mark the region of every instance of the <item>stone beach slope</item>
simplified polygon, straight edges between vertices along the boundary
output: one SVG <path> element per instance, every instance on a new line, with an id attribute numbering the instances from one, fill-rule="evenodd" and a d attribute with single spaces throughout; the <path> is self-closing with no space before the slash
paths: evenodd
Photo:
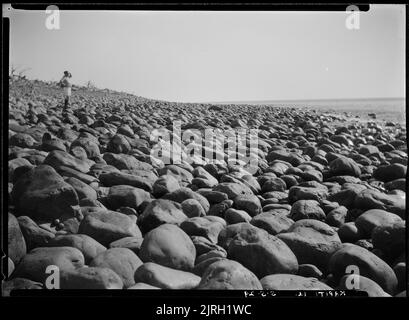
<path id="1" fill-rule="evenodd" d="M 59 269 L 59 286 L 63 289 L 234 289 L 305 290 L 364 289 L 371 296 L 405 296 L 407 283 L 406 254 L 406 207 L 407 143 L 406 128 L 394 122 L 354 121 L 343 114 L 329 115 L 319 111 L 265 106 L 175 103 L 151 100 L 120 92 L 74 87 L 71 108 L 63 111 L 62 92 L 54 85 L 38 81 L 20 80 L 10 83 L 8 141 L 8 277 L 2 286 L 3 294 L 8 296 L 13 289 L 45 289 L 50 286 L 51 265 Z M 233 129 L 257 129 L 258 147 L 249 157 L 258 162 L 255 169 L 243 160 L 228 161 L 227 149 L 222 149 L 219 160 L 213 161 L 203 156 L 214 145 L 226 145 L 220 138 L 205 146 L 202 153 L 188 158 L 190 139 L 180 139 L 181 162 L 166 163 L 150 155 L 157 142 L 151 135 L 156 128 L 170 133 L 176 120 L 181 122 L 181 130 L 195 129 L 196 135 L 206 129 L 219 129 L 223 133 Z M 351 269 L 355 277 L 351 282 Z"/>

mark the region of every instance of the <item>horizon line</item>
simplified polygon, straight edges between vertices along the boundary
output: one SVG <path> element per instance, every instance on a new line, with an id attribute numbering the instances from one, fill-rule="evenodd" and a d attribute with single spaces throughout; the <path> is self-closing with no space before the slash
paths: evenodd
<path id="1" fill-rule="evenodd" d="M 264 104 L 268 103 L 268 104 L 288 102 L 288 103 L 299 102 L 312 102 L 341 100 L 351 100 L 349 101 L 358 100 L 384 100 L 388 99 L 401 100 L 406 100 L 406 97 L 355 97 L 353 98 L 327 98 L 305 99 L 282 99 L 260 100 L 238 100 L 220 101 L 204 102 L 202 103 L 219 104 L 252 104 L 256 103 L 260 104 Z"/>

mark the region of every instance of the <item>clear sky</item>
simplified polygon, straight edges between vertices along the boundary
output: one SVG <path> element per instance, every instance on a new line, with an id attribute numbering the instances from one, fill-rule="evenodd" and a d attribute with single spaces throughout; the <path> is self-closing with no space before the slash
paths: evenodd
<path id="1" fill-rule="evenodd" d="M 401 5 L 375 5 L 367 12 L 360 12 L 360 30 L 348 30 L 345 25 L 346 12 L 256 12 L 132 11 L 64 11 L 60 14 L 60 30 L 49 30 L 45 27 L 46 11 L 13 11 L 10 16 L 10 64 L 32 68 L 26 73 L 29 78 L 45 80 L 59 80 L 64 70 L 68 70 L 73 74 L 72 83 L 84 85 L 89 79 L 99 87 L 131 92 L 145 97 L 172 101 L 197 102 L 264 100 L 286 100 L 386 97 L 405 97 L 405 7 Z"/>

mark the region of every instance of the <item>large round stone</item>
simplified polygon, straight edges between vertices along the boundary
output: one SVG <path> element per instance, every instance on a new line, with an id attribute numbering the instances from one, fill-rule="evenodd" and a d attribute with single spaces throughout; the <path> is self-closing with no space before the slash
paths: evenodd
<path id="1" fill-rule="evenodd" d="M 298 276 L 300 275 L 288 274 L 274 274 L 263 277 L 260 281 L 262 285 L 264 290 L 320 290 L 318 291 L 327 290 L 334 290 L 332 288 L 316 279 L 317 278 Z"/>
<path id="2" fill-rule="evenodd" d="M 197 289 L 214 290 L 262 290 L 262 286 L 256 276 L 252 272 L 236 261 L 224 259 L 212 263 L 205 271 L 197 288 Z"/>
<path id="3" fill-rule="evenodd" d="M 86 266 L 72 271 L 66 271 L 61 273 L 61 277 L 60 284 L 61 289 L 105 289 L 123 289 L 123 282 L 120 276 L 116 274 L 111 268 L 91 267 Z"/>
<path id="4" fill-rule="evenodd" d="M 21 176 L 13 187 L 11 196 L 17 212 L 21 215 L 26 215 L 36 220 L 44 218 L 53 219 L 59 218 L 64 215 L 75 216 L 75 210 L 73 207 L 78 205 L 79 200 L 76 191 L 70 184 L 66 183 L 60 175 L 51 167 L 47 165 L 42 165 L 30 170 Z"/>
<path id="5" fill-rule="evenodd" d="M 398 284 L 396 276 L 392 268 L 385 262 L 377 256 L 366 249 L 356 245 L 350 244 L 346 244 L 341 249 L 334 253 L 329 262 L 329 271 L 334 275 L 335 279 L 339 279 L 347 273 L 347 267 L 351 266 L 355 266 L 359 268 L 359 274 L 368 278 L 374 281 L 383 288 L 383 290 L 390 294 L 394 294 Z"/>
<path id="6" fill-rule="evenodd" d="M 140 257 L 143 262 L 152 262 L 175 269 L 186 270 L 190 270 L 193 268 L 196 255 L 196 250 L 192 241 L 184 231 L 178 227 L 172 224 L 163 224 L 147 233 L 145 236 L 140 249 Z"/>
<path id="7" fill-rule="evenodd" d="M 173 269 L 165 266 L 150 262 L 146 262 L 137 269 L 135 273 L 135 281 L 138 282 L 146 283 L 153 286 L 164 289 L 192 289 L 196 287 L 199 283 L 201 279 L 200 277 L 192 273 L 184 271 Z"/>
<path id="8" fill-rule="evenodd" d="M 27 248 L 26 247 L 26 243 L 19 225 L 18 221 L 15 216 L 8 212 L 8 254 L 9 258 L 14 262 L 12 263 L 18 264 L 23 257 L 26 253 Z"/>
<path id="9" fill-rule="evenodd" d="M 52 247 L 60 247 L 67 246 L 76 248 L 81 251 L 87 264 L 93 260 L 97 255 L 105 251 L 106 249 L 105 247 L 91 237 L 84 234 L 69 234 L 65 235 L 59 235 L 53 238 L 48 242 L 47 246 Z"/>
<path id="10" fill-rule="evenodd" d="M 296 222 L 285 232 L 276 236 L 285 242 L 295 254 L 300 264 L 312 264 L 316 266 L 321 270 L 326 270 L 331 255 L 339 249 L 341 245 L 341 242 L 336 231 L 326 224 L 320 221 L 309 219 L 304 219 Z"/>
<path id="11" fill-rule="evenodd" d="M 129 249 L 125 248 L 111 248 L 104 251 L 99 254 L 91 261 L 90 266 L 93 267 L 108 268 L 114 271 L 121 279 L 125 288 L 129 287 L 135 284 L 134 277 L 135 272 L 142 263 L 142 262 L 136 254 Z"/>
<path id="12" fill-rule="evenodd" d="M 138 223 L 141 227 L 142 232 L 146 233 L 162 224 L 168 223 L 171 224 L 180 225 L 187 217 L 182 210 L 182 206 L 178 203 L 174 201 L 162 199 L 157 199 L 150 202 L 138 219 Z"/>
<path id="13" fill-rule="evenodd" d="M 280 273 L 297 273 L 298 269 L 298 265 L 297 258 L 287 245 L 283 241 L 263 230 L 257 227 L 247 228 L 246 232 L 241 232 L 235 235 L 228 247 L 228 258 L 238 261 L 244 266 L 253 272 L 260 278 L 269 274 Z"/>
<path id="14" fill-rule="evenodd" d="M 53 266 L 58 267 L 60 272 L 74 270 L 84 266 L 84 256 L 78 249 L 71 247 L 40 247 L 28 252 L 17 266 L 12 276 L 15 277 L 25 278 L 43 283 L 52 272 L 46 268 Z"/>

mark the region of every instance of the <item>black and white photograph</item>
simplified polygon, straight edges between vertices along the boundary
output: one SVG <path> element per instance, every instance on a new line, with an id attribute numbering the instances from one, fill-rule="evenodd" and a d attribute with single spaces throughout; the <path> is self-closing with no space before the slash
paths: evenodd
<path id="1" fill-rule="evenodd" d="M 276 8 L 195 6 L 107 8 L 103 6 L 70 9 L 68 4 L 45 5 L 29 9 L 6 3 L 3 7 L 3 25 L 7 24 L 3 71 L 3 159 L 2 175 L 3 267 L 2 296 L 9 300 L 20 295 L 56 295 L 69 292 L 160 296 L 161 290 L 208 295 L 209 290 L 234 294 L 239 297 L 258 297 L 271 300 L 281 295 L 298 299 L 345 296 L 398 298 L 407 296 L 406 182 L 408 157 L 406 119 L 406 4 L 337 5 Z M 151 313 L 192 319 L 195 313 L 214 315 L 250 314 L 245 304 L 196 308 L 159 304 Z"/>

